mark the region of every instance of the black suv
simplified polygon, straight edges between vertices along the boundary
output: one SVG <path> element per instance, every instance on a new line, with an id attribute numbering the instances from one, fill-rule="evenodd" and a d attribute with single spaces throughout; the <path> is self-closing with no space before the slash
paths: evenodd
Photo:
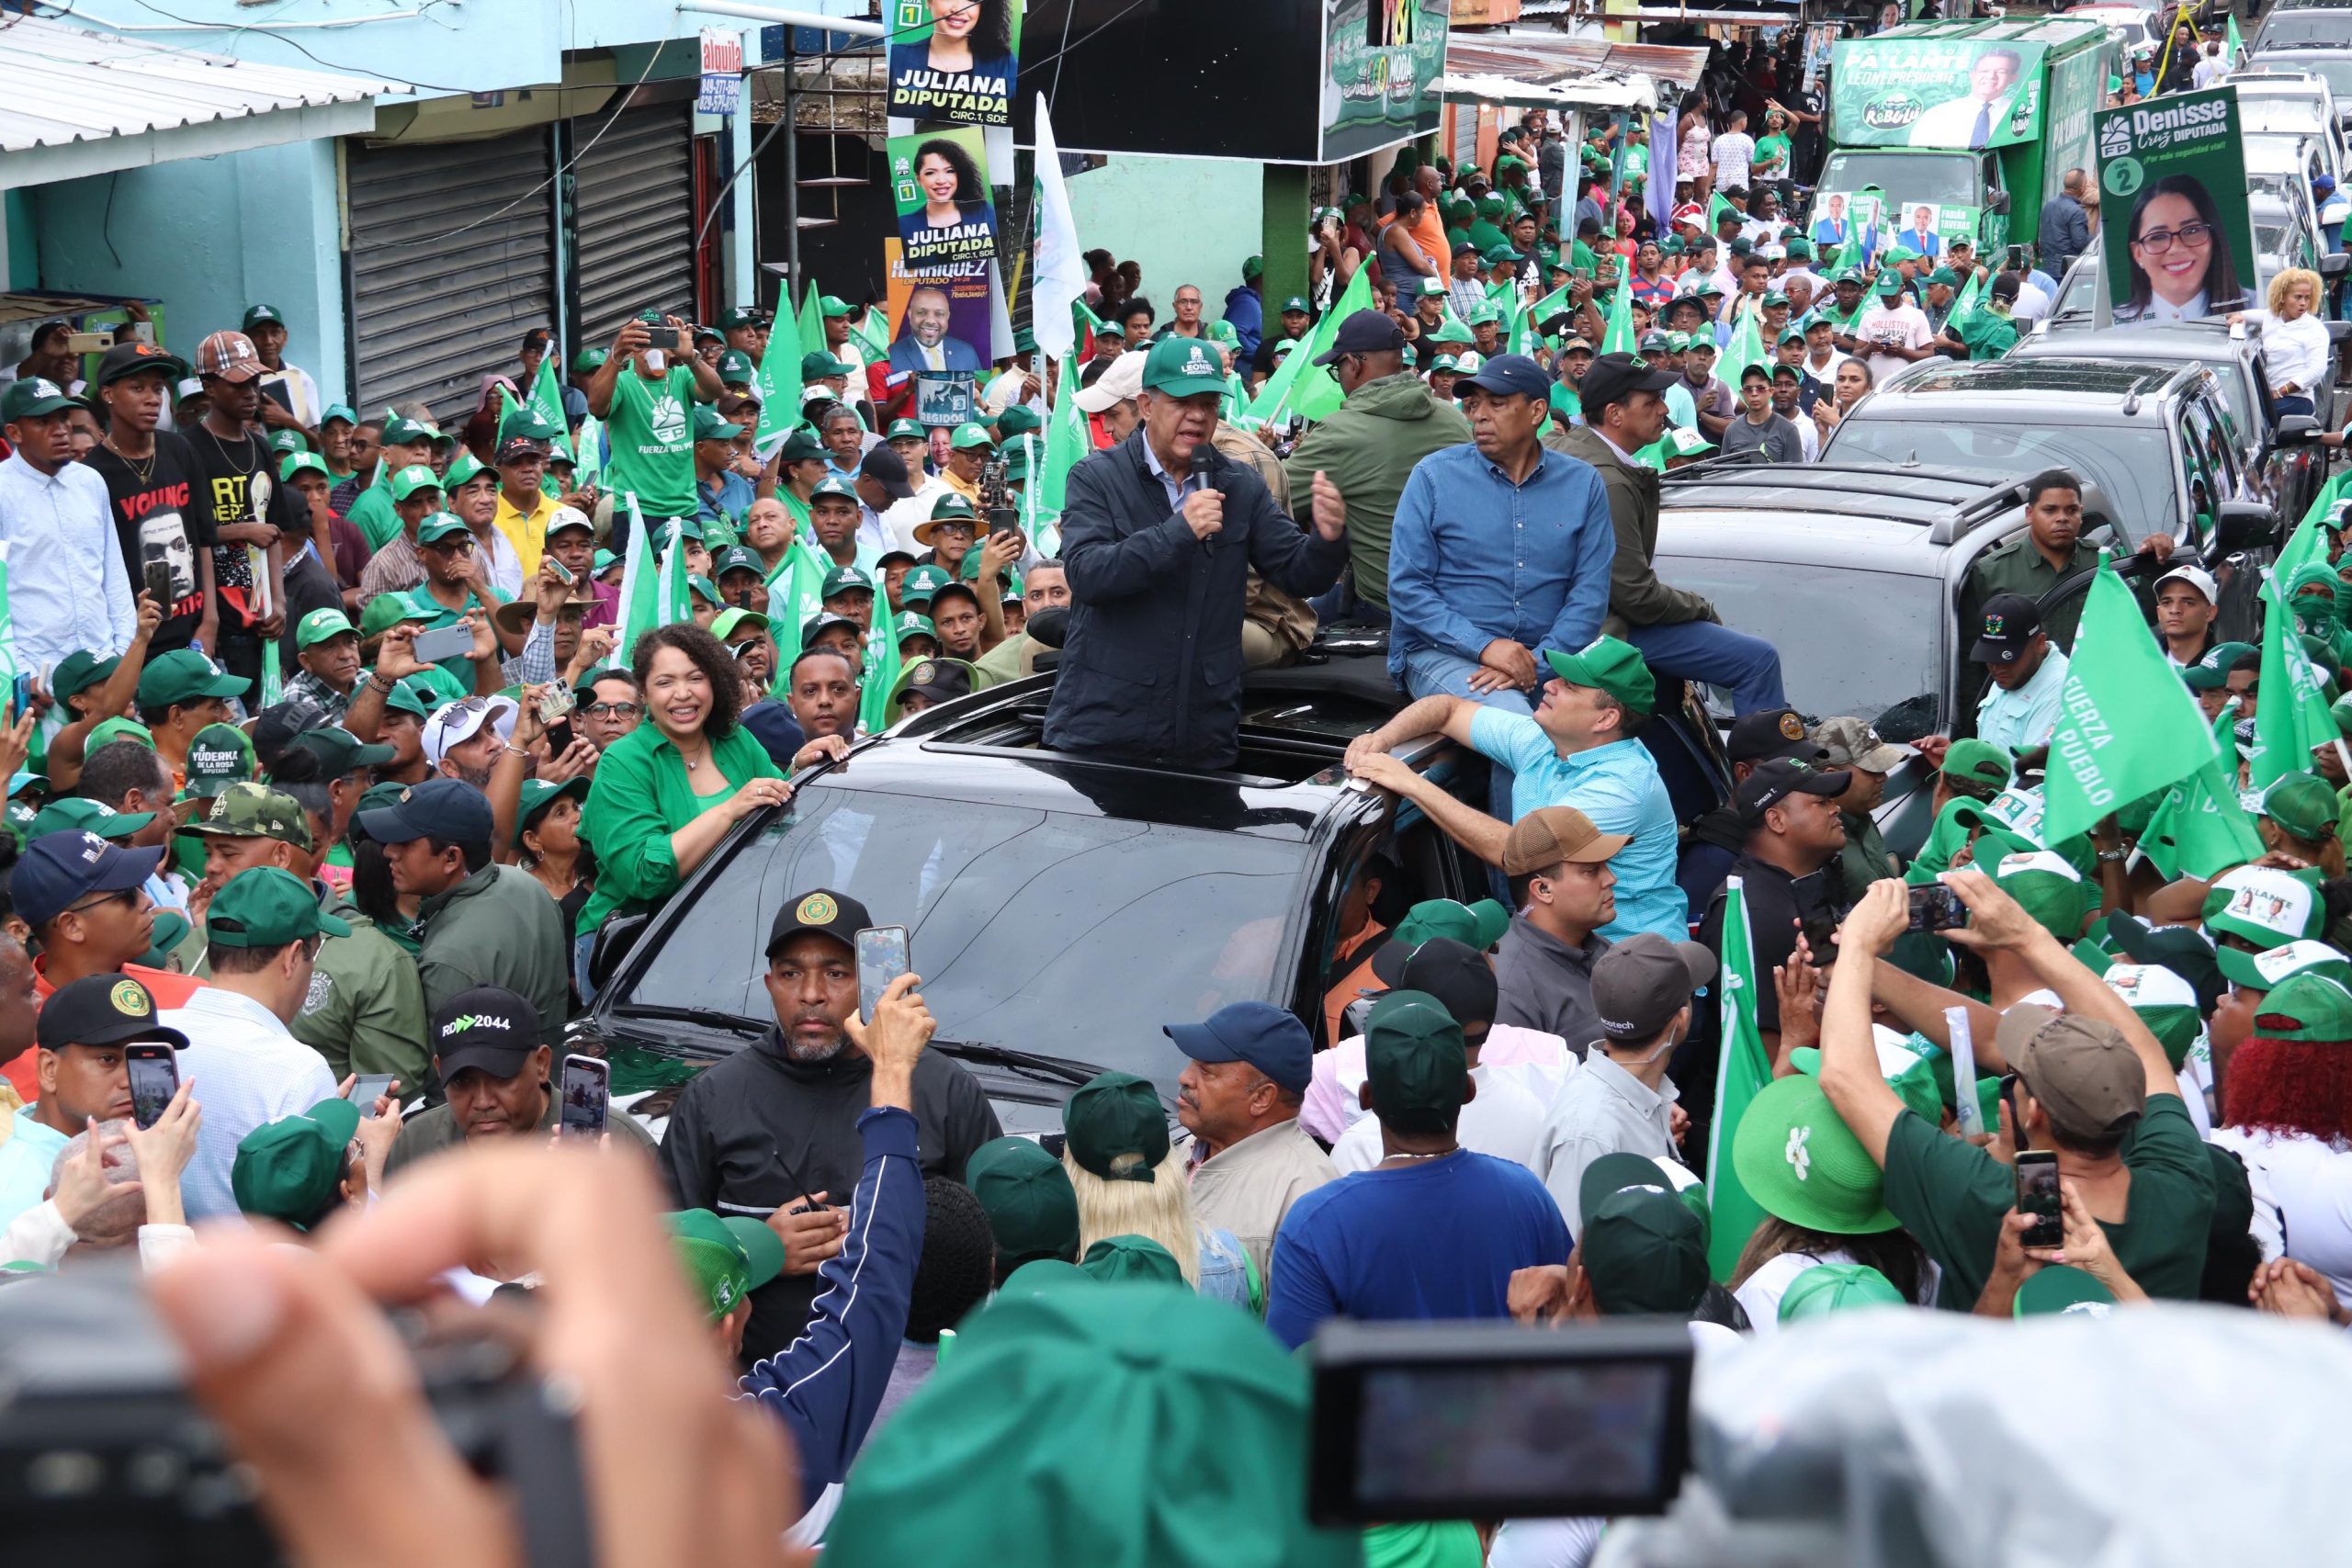
<path id="1" fill-rule="evenodd" d="M 1419 898 L 1487 897 L 1488 871 L 1410 807 L 1346 779 L 1339 765 L 1348 741 L 1385 722 L 1399 705 L 1380 651 L 1371 649 L 1247 678 L 1240 758 L 1232 772 L 1194 773 L 1133 766 L 1047 750 L 1039 738 L 1052 679 L 1035 676 L 938 706 L 855 747 L 846 763 L 808 771 L 790 807 L 747 818 L 650 921 L 616 920 L 605 932 L 591 972 L 611 971 L 582 1028 L 600 1037 L 616 1060 L 616 1092 L 675 1078 L 740 1047 L 773 1024 L 762 950 L 776 910 L 815 887 L 834 887 L 861 899 L 877 922 L 910 928 L 912 963 L 940 1028 L 933 1045 L 980 1077 L 1009 1132 L 1053 1131 L 1067 1094 L 1100 1071 L 1118 1067 L 1153 1079 L 1170 1102 L 1182 1059 L 1160 1028 L 1246 998 L 1291 1008 L 1320 1035 L 1341 905 L 1376 852 L 1398 868 L 1375 908 L 1387 919 Z M 1727 796 L 1729 773 L 1704 710 L 1668 705 L 1644 734 L 1687 821 Z M 1485 761 L 1433 736 L 1399 753 L 1465 801 L 1486 800 Z"/>

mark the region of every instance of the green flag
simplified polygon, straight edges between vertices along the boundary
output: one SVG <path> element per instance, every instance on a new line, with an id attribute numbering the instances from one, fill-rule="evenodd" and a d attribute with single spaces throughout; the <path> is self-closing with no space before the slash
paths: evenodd
<path id="1" fill-rule="evenodd" d="M 1033 470 L 1030 488 L 1037 493 L 1039 513 L 1057 519 L 1066 503 L 1067 473 L 1090 451 L 1091 440 L 1086 414 L 1076 407 L 1074 398 L 1080 375 L 1075 357 L 1057 362 L 1053 404 L 1046 430 L 1044 462 L 1040 470 Z"/>
<path id="2" fill-rule="evenodd" d="M 1726 212 L 1738 217 L 1738 211 L 1719 190 L 1711 193 L 1706 214 L 1704 233 L 1708 237 L 1715 237 L 1720 217 Z"/>
<path id="3" fill-rule="evenodd" d="M 753 376 L 752 391 L 761 403 L 759 419 L 754 431 L 754 447 L 765 458 L 799 423 L 803 385 L 800 374 L 800 359 L 790 341 L 773 334 Z"/>
<path id="4" fill-rule="evenodd" d="M 866 364 L 870 366 L 887 359 L 888 346 L 882 313 L 869 307 L 851 325 L 852 339 L 858 346 Z"/>
<path id="5" fill-rule="evenodd" d="M 801 354 L 829 351 L 820 302 L 820 297 L 817 287 L 812 280 L 805 291 L 798 317 L 797 333 Z"/>
<path id="6" fill-rule="evenodd" d="M 1736 395 L 1746 368 L 1752 365 L 1770 365 L 1770 356 L 1762 342 L 1758 323 L 1761 311 L 1751 310 L 1743 313 L 1722 356 L 1716 374 Z"/>
<path id="7" fill-rule="evenodd" d="M 887 728 L 887 714 L 890 695 L 901 674 L 902 666 L 888 595 L 878 582 L 873 597 L 868 635 L 863 657 L 858 728 L 867 734 L 877 734 Z"/>
<path id="8" fill-rule="evenodd" d="M 567 459 L 576 459 L 570 434 L 570 426 L 555 367 L 556 355 L 552 352 L 542 356 L 537 374 L 528 393 L 527 405 L 536 416 L 557 432 L 552 444 L 556 452 Z"/>
<path id="9" fill-rule="evenodd" d="M 767 575 L 770 625 L 779 632 L 778 647 L 798 652 L 801 637 L 810 620 L 822 610 L 821 589 L 826 570 L 811 547 L 797 537 L 786 548 L 775 568 Z"/>
<path id="10" fill-rule="evenodd" d="M 1246 412 L 1248 417 L 1262 422 L 1273 419 L 1291 400 L 1295 386 L 1306 369 L 1307 362 L 1317 351 L 1312 346 L 1315 335 L 1312 332 L 1306 340 L 1286 355 L 1261 388 Z"/>
<path id="11" fill-rule="evenodd" d="M 2274 563 L 2259 592 L 2265 606 L 2259 688 L 2263 697 L 2257 707 L 2248 779 L 2255 789 L 2264 789 L 2285 773 L 2310 768 L 2312 750 L 2341 738 L 2321 689 L 2323 677 L 2303 649 L 2292 613 L 2285 599 L 2285 585 L 2301 567 L 2324 555 L 2324 537 L 2315 514 L 2306 516 Z"/>
<path id="12" fill-rule="evenodd" d="M 1622 278 L 1610 305 L 1600 352 L 1605 354 L 1619 353 L 1635 354 L 1638 349 L 1633 323 L 1630 276 Z"/>
<path id="13" fill-rule="evenodd" d="M 2213 738 L 2190 694 L 2149 630 L 2129 589 L 2113 570 L 2102 565 L 2089 589 L 2059 701 L 2059 715 L 2050 739 L 2042 835 L 2045 842 L 2058 842 L 2087 831 L 2120 807 L 2165 788 L 2215 757 Z"/>
<path id="14" fill-rule="evenodd" d="M 1981 279 L 1973 266 L 1964 285 L 1956 295 L 1946 318 L 1946 322 L 1956 333 L 1958 323 L 1965 320 L 1979 305 L 1981 291 Z"/>
<path id="15" fill-rule="evenodd" d="M 1373 299 L 1368 268 L 1360 268 L 1345 291 L 1310 333 L 1307 343 L 1291 353 L 1291 361 L 1304 361 L 1289 397 L 1291 411 L 1310 421 L 1327 418 L 1340 406 L 1346 397 L 1330 368 L 1312 362 L 1330 349 L 1341 322 L 1356 311 L 1372 309 Z"/>
<path id="16" fill-rule="evenodd" d="M 1733 875 L 1726 884 L 1718 984 L 1721 1009 L 1720 1046 L 1713 1119 L 1709 1134 L 1710 1265 L 1716 1280 L 1728 1283 L 1748 1240 L 1766 1214 L 1736 1178 L 1731 1153 L 1738 1124 L 1752 1100 L 1771 1081 L 1771 1066 L 1761 1040 L 1757 1011 L 1757 980 L 1748 915 L 1742 878 Z"/>
<path id="17" fill-rule="evenodd" d="M 2235 747 L 2233 731 L 2240 700 L 2233 696 L 2223 706 L 2210 732 L 2217 753 L 2169 790 L 2139 837 L 2138 851 L 2169 880 L 2185 875 L 2209 880 L 2226 869 L 2256 860 L 2265 852 L 2260 837 L 2233 788 Z"/>
<path id="18" fill-rule="evenodd" d="M 626 668 L 637 640 L 646 632 L 671 622 L 691 618 L 691 600 L 682 548 L 676 547 L 683 535 L 674 518 L 659 559 L 633 493 L 624 493 L 620 499 L 630 517 L 628 550 L 620 596 L 618 633 L 607 664 Z"/>
<path id="19" fill-rule="evenodd" d="M 2235 14 L 2232 12 L 2226 17 L 2224 62 L 2229 69 L 2234 70 L 2245 60 L 2246 52 Z"/>
<path id="20" fill-rule="evenodd" d="M 603 424 L 593 413 L 585 417 L 581 424 L 577 445 L 578 457 L 574 483 L 582 490 L 599 483 L 603 473 Z"/>

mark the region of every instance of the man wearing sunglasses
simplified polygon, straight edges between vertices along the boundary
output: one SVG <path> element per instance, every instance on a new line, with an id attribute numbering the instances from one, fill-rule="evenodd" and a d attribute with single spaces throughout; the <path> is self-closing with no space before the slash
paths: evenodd
<path id="1" fill-rule="evenodd" d="M 184 976 L 141 968 L 137 963 L 152 947 L 155 908 L 143 889 L 163 858 L 162 848 L 124 849 L 87 831 L 47 834 L 28 845 L 10 877 L 9 893 L 16 910 L 30 926 L 41 953 L 34 962 L 37 993 L 44 998 L 74 980 L 92 975 L 135 973 L 166 1006 L 175 1004 L 195 982 Z"/>

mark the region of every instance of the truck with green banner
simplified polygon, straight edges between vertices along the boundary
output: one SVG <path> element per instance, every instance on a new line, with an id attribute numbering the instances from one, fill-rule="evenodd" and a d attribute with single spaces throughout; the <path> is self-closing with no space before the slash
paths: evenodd
<path id="1" fill-rule="evenodd" d="M 2101 104 L 2116 51 L 2111 37 L 2098 22 L 2059 16 L 1906 24 L 1834 46 L 1828 111 L 1829 152 L 1806 223 L 1817 248 L 1826 239 L 1846 249 L 1874 223 L 1882 248 L 1922 225 L 1943 241 L 1964 236 L 1987 258 L 2007 243 L 2032 243 L 2042 203 L 2057 194 L 2068 168 L 2092 169 L 2091 117 Z"/>

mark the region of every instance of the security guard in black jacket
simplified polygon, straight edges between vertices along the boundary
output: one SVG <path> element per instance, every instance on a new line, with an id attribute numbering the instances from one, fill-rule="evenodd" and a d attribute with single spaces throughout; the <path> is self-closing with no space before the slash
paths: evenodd
<path id="1" fill-rule="evenodd" d="M 1169 338 L 1152 347 L 1143 374 L 1142 424 L 1125 443 L 1080 461 L 1069 475 L 1061 547 L 1072 603 L 1068 633 L 1043 735 L 1047 746 L 1167 766 L 1217 770 L 1237 761 L 1243 659 L 1241 634 L 1248 570 L 1303 600 L 1332 587 L 1346 562 L 1343 502 L 1336 487 L 1319 471 L 1313 481 L 1312 531 L 1303 530 L 1277 506 L 1261 478 L 1210 446 L 1225 382 L 1217 354 L 1204 339 Z"/>

